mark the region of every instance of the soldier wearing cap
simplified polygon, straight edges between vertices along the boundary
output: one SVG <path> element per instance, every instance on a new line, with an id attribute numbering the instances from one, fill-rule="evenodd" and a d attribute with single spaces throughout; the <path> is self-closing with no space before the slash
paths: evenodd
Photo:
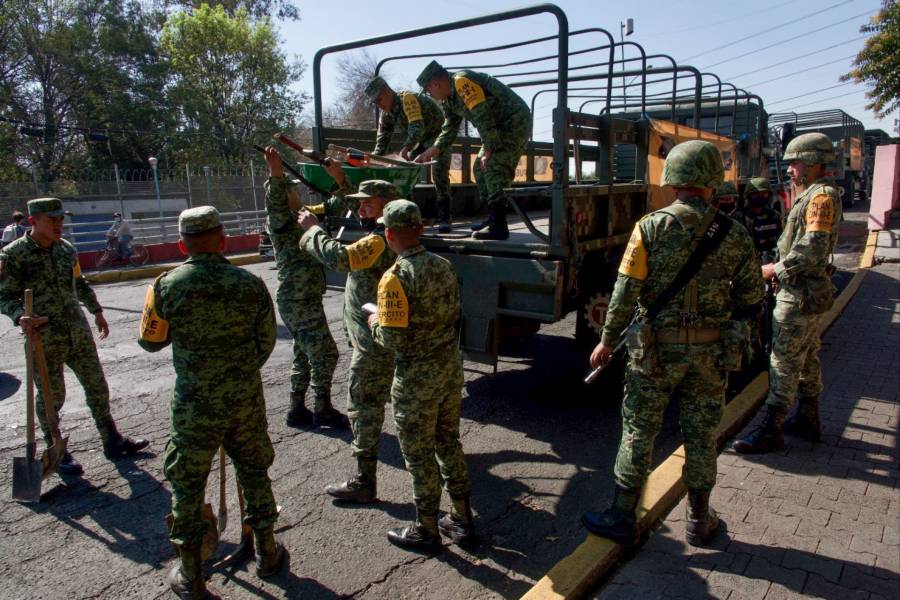
<path id="1" fill-rule="evenodd" d="M 735 213 L 737 206 L 738 193 L 734 183 L 725 180 L 716 190 L 713 197 L 716 208 L 722 212 L 730 216 L 737 216 Z"/>
<path id="2" fill-rule="evenodd" d="M 257 551 L 257 574 L 263 578 L 277 573 L 286 553 L 272 533 L 278 513 L 267 472 L 275 456 L 267 431 L 266 409 L 260 373 L 276 342 L 276 324 L 271 298 L 261 278 L 231 264 L 222 254 L 225 238 L 218 211 L 210 205 L 184 210 L 179 217 L 180 247 L 189 257 L 182 265 L 162 275 L 148 288 L 139 333 L 139 345 L 152 353 L 172 344 L 176 379 L 171 408 L 170 438 L 165 451 L 164 472 L 172 487 L 172 523 L 169 535 L 180 556 L 180 564 L 173 568 L 168 579 L 172 590 L 182 598 L 205 598 L 201 544 L 208 525 L 201 517 L 207 480 L 213 456 L 221 445 L 233 462 L 246 500 L 245 524 L 253 528 Z"/>
<path id="3" fill-rule="evenodd" d="M 374 342 L 367 324 L 368 313 L 362 306 L 377 302 L 377 287 L 382 275 L 394 262 L 396 255 L 387 245 L 383 225 L 377 223 L 386 204 L 398 198 L 397 190 L 391 183 L 381 180 L 368 180 L 360 183 L 358 192 L 346 197 L 357 202 L 360 222 L 370 233 L 352 245 L 344 245 L 329 236 L 312 213 L 302 210 L 297 221 L 305 231 L 299 245 L 330 269 L 348 274 L 344 297 L 344 324 L 352 349 L 349 376 L 348 411 L 353 437 L 351 449 L 357 463 L 356 473 L 345 482 L 326 486 L 326 493 L 340 500 L 358 503 L 375 502 L 377 492 L 376 479 L 378 446 L 384 420 L 384 407 L 390 397 L 394 354 Z"/>
<path id="4" fill-rule="evenodd" d="M 381 112 L 373 155 L 381 155 L 387 152 L 395 128 L 405 132 L 405 137 L 399 154 L 406 160 L 419 155 L 433 144 L 441 132 L 443 117 L 440 107 L 427 94 L 408 91 L 394 91 L 382 77 L 376 76 L 366 85 L 365 92 L 367 99 L 381 108 Z M 435 163 L 432 167 L 432 179 L 435 185 L 439 234 L 452 232 L 450 207 L 452 197 L 449 176 L 451 155 L 449 147 L 444 149 L 437 155 Z"/>
<path id="5" fill-rule="evenodd" d="M 431 61 L 416 80 L 432 97 L 439 101 L 444 114 L 443 128 L 434 145 L 415 159 L 421 162 L 428 161 L 451 146 L 464 119 L 470 121 L 478 130 L 482 143 L 475 169 L 475 177 L 481 199 L 489 205 L 489 216 L 487 220 L 472 226 L 476 239 L 503 240 L 509 237 L 506 215 L 507 198 L 504 190 L 512 184 L 517 166 L 529 139 L 532 127 L 532 116 L 525 101 L 511 89 L 488 74 L 466 70 L 450 73 L 435 61 Z"/>
<path id="6" fill-rule="evenodd" d="M 332 406 L 331 395 L 332 378 L 338 361 L 338 350 L 327 323 L 322 300 L 326 288 L 323 265 L 299 247 L 302 232 L 297 222 L 297 214 L 302 206 L 296 181 L 292 181 L 285 176 L 280 155 L 275 148 L 267 147 L 265 153 L 270 176 L 266 183 L 266 226 L 275 251 L 279 282 L 276 297 L 278 311 L 293 339 L 293 360 L 290 378 L 290 406 L 285 422 L 289 427 L 326 426 L 342 429 L 349 428 L 348 418 Z M 346 209 L 344 197 L 355 190 L 337 161 L 332 161 L 324 167 L 337 183 L 332 197 L 314 209 L 323 214 L 342 215 Z M 313 412 L 306 408 L 305 399 L 309 386 L 313 393 Z"/>
<path id="7" fill-rule="evenodd" d="M 384 273 L 378 285 L 377 313 L 369 316 L 368 322 L 374 341 L 395 355 L 394 379 L 391 389 L 392 406 L 399 439 L 406 466 L 412 477 L 417 517 L 413 524 L 390 530 L 387 538 L 399 547 L 437 551 L 441 546 L 439 531 L 461 546 L 476 542 L 470 499 L 470 482 L 459 435 L 463 373 L 458 341 L 458 324 L 460 316 L 460 298 L 457 277 L 448 261 L 425 250 L 418 241 L 423 229 L 419 207 L 406 200 L 396 200 L 385 207 L 383 217 L 387 244 L 398 256 L 395 264 Z M 442 481 L 452 500 L 452 511 L 438 520 Z"/>
<path id="8" fill-rule="evenodd" d="M 80 306 L 80 302 L 92 313 L 101 339 L 106 339 L 109 327 L 95 294 L 82 275 L 76 249 L 61 237 L 65 214 L 61 200 L 54 198 L 40 198 L 27 203 L 31 231 L 0 250 L 0 310 L 27 334 L 32 333 L 34 319 L 46 317 L 50 320 L 38 329 L 45 352 L 51 390 L 57 414 L 66 399 L 62 367 L 67 364 L 85 389 L 85 400 L 101 437 L 105 456 L 110 459 L 134 455 L 149 444 L 146 440 L 129 438 L 120 434 L 110 413 L 109 392 L 90 327 Z M 34 375 L 37 388 L 36 411 L 47 445 L 51 445 L 51 436 L 43 406 L 44 399 L 41 379 Z M 59 466 L 60 473 L 75 475 L 83 473 L 83 468 L 67 451 Z M 34 317 L 24 316 L 24 289 L 33 289 Z"/>
<path id="9" fill-rule="evenodd" d="M 768 178 L 764 177 L 755 177 L 750 180 L 744 190 L 745 204 L 741 217 L 744 224 L 750 233 L 758 253 L 773 252 L 782 230 L 780 216 L 771 207 L 772 193 Z"/>
<path id="10" fill-rule="evenodd" d="M 796 198 L 776 246 L 776 261 L 761 266 L 765 280 L 777 280 L 778 288 L 773 316 L 772 348 L 769 373 L 769 387 L 764 418 L 747 436 L 736 441 L 732 447 L 739 453 L 760 453 L 778 450 L 784 447 L 783 432 L 815 442 L 820 440 L 819 397 L 823 388 L 819 355 L 821 343 L 820 330 L 822 315 L 832 307 L 835 288 L 831 279 L 833 268 L 828 262 L 837 241 L 839 224 L 842 217 L 842 206 L 835 182 L 826 176 L 826 165 L 836 157 L 831 140 L 823 133 L 808 133 L 796 137 L 788 143 L 784 157 Z M 785 423 L 787 413 L 796 398 L 798 405 L 796 413 Z"/>
<path id="11" fill-rule="evenodd" d="M 638 320 L 625 332 L 628 356 L 622 415 L 622 436 L 614 468 L 616 487 L 612 506 L 603 512 L 586 512 L 581 520 L 588 530 L 627 546 L 637 542 L 636 511 L 666 407 L 673 394 L 680 396 L 685 455 L 684 480 L 688 490 L 686 537 L 690 545 L 707 545 L 716 534 L 720 521 L 709 505 L 710 493 L 716 481 L 717 431 L 724 405 L 724 372 L 740 369 L 742 351 L 749 342 L 749 329 L 764 291 L 757 260 L 748 232 L 728 218 L 720 223 L 710 200 L 723 179 L 723 164 L 718 148 L 708 141 L 693 140 L 676 145 L 666 157 L 661 184 L 674 187 L 677 195 L 675 202 L 642 218 L 636 225 L 620 265 L 601 340 L 590 359 L 594 369 L 608 360 L 636 309 Z M 714 226 L 725 232 L 723 238 L 699 265 L 699 270 L 649 322 L 646 313 L 687 263 L 700 239 Z"/>

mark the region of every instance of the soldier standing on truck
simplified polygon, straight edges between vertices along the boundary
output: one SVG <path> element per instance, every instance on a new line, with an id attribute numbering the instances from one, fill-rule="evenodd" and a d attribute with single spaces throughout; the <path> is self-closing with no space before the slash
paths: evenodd
<path id="1" fill-rule="evenodd" d="M 496 240 L 508 240 L 509 232 L 506 217 L 507 200 L 505 189 L 512 184 L 517 166 L 529 139 L 532 127 L 532 115 L 525 101 L 511 89 L 488 74 L 466 70 L 450 73 L 435 61 L 431 61 L 416 80 L 431 96 L 440 102 L 445 117 L 441 134 L 430 148 L 416 158 L 417 163 L 429 161 L 451 146 L 464 119 L 470 121 L 478 130 L 482 142 L 475 168 L 475 176 L 481 200 L 489 205 L 488 219 L 472 226 L 475 239 Z"/>
<path id="2" fill-rule="evenodd" d="M 366 85 L 365 92 L 368 99 L 380 108 L 381 112 L 373 155 L 382 155 L 388 150 L 395 127 L 406 133 L 400 152 L 401 157 L 406 160 L 419 155 L 434 144 L 442 129 L 443 117 L 440 107 L 427 94 L 408 91 L 394 91 L 381 77 L 376 76 Z M 449 146 L 440 151 L 432 168 L 432 179 L 435 185 L 438 229 L 439 234 L 452 232 L 451 202 L 452 196 L 449 175 L 451 155 Z"/>

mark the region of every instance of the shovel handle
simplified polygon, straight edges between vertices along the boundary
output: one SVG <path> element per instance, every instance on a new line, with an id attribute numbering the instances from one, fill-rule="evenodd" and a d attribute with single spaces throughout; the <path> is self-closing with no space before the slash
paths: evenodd
<path id="1" fill-rule="evenodd" d="M 35 428 L 34 383 L 33 354 L 32 344 L 30 336 L 25 336 L 26 362 L 26 456 L 29 464 L 35 459 L 36 451 Z M 27 288 L 24 292 L 24 315 L 30 317 L 33 315 L 33 290 Z"/>
<path id="2" fill-rule="evenodd" d="M 61 434 L 59 429 L 58 418 L 55 407 L 53 393 L 51 387 L 48 369 L 40 335 L 37 331 L 32 330 L 31 339 L 39 376 L 40 377 L 45 415 L 50 429 L 54 445 L 61 441 Z"/>
<path id="3" fill-rule="evenodd" d="M 219 506 L 218 525 L 220 528 L 220 533 L 225 527 L 227 516 L 226 489 L 226 480 L 227 476 L 226 465 L 226 454 L 223 446 L 221 446 L 219 452 Z"/>

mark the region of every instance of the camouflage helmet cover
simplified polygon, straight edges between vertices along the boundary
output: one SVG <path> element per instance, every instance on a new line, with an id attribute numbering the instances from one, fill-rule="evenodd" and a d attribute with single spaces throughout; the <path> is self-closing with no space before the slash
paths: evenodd
<path id="1" fill-rule="evenodd" d="M 676 145 L 667 155 L 663 169 L 661 185 L 677 187 L 718 188 L 724 179 L 724 169 L 721 155 L 717 147 L 710 142 L 701 140 L 691 140 Z"/>
<path id="2" fill-rule="evenodd" d="M 748 195 L 755 192 L 770 193 L 772 192 L 769 181 L 767 177 L 755 177 L 750 179 L 745 188 L 745 194 Z"/>
<path id="3" fill-rule="evenodd" d="M 369 101 L 376 102 L 381 92 L 388 84 L 381 76 L 375 76 L 366 85 L 364 92 Z"/>
<path id="4" fill-rule="evenodd" d="M 719 185 L 714 194 L 714 198 L 718 199 L 724 197 L 737 196 L 738 194 L 737 190 L 735 186 L 732 182 L 728 181 L 724 181 L 721 185 Z"/>
<path id="5" fill-rule="evenodd" d="M 822 164 L 826 164 L 835 159 L 835 151 L 831 140 L 823 133 L 815 132 L 800 135 L 792 139 L 788 144 L 784 153 L 783 160 L 787 162 L 798 160 L 808 165 Z"/>

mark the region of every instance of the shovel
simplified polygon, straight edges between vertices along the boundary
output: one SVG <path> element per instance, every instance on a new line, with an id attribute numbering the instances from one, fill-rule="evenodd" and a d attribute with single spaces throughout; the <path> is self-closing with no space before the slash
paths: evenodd
<path id="1" fill-rule="evenodd" d="M 13 481 L 12 498 L 17 501 L 28 502 L 36 502 L 40 501 L 43 466 L 41 461 L 36 459 L 33 365 L 32 344 L 29 336 L 25 338 L 26 351 L 26 457 L 13 457 Z M 24 298 L 25 310 L 25 315 L 31 317 L 33 312 L 33 294 L 31 289 L 26 289 Z"/>
<path id="2" fill-rule="evenodd" d="M 228 514 L 227 516 L 226 490 L 225 488 L 227 475 L 226 468 L 226 455 L 223 445 L 219 452 L 219 507 L 217 524 L 219 535 L 226 530 Z"/>
<path id="3" fill-rule="evenodd" d="M 223 569 L 246 561 L 254 555 L 254 540 L 252 528 L 244 523 L 245 510 L 243 492 L 240 483 L 236 481 L 237 492 L 241 521 L 242 525 L 241 530 L 241 540 L 239 545 L 233 552 L 211 566 L 213 570 Z"/>
<path id="4" fill-rule="evenodd" d="M 52 390 L 50 384 L 48 369 L 40 335 L 36 330 L 32 329 L 31 341 L 40 379 L 46 420 L 50 429 L 52 444 L 41 457 L 43 468 L 43 477 L 45 478 L 57 471 L 58 466 L 66 450 L 68 439 L 62 437 L 59 428 L 58 416 L 56 412 Z"/>

